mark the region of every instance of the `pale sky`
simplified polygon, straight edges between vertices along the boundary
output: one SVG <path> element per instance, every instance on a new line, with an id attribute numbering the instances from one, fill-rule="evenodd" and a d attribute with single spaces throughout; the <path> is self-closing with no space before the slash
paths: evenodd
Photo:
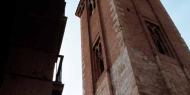
<path id="1" fill-rule="evenodd" d="M 81 49 L 80 26 L 80 19 L 77 17 L 75 15 L 76 8 L 79 2 L 79 0 L 66 0 L 67 4 L 66 5 L 66 15 L 68 18 L 64 36 L 61 50 L 60 54 L 64 55 L 63 66 L 62 70 L 63 76 L 63 82 L 65 85 L 64 89 L 63 90 L 63 94 L 61 95 L 82 95 L 82 82 L 81 55 Z M 190 46 L 190 0 L 161 0 L 170 16 L 174 22 L 188 46 L 189 48 Z"/>

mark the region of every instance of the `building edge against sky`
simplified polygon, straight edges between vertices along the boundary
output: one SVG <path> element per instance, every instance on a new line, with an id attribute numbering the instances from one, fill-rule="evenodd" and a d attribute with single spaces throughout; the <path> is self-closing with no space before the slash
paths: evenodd
<path id="1" fill-rule="evenodd" d="M 190 15 L 190 13 L 186 11 L 190 10 L 190 7 L 188 6 L 190 3 L 188 0 L 184 0 L 183 2 L 179 2 L 178 0 L 170 1 L 165 0 L 161 0 L 162 4 L 163 4 L 167 11 L 170 15 L 169 15 L 172 19 L 177 27 L 182 37 L 182 39 L 183 37 L 190 51 L 190 40 L 187 38 L 189 38 L 189 34 L 190 34 L 188 31 L 189 31 L 188 26 L 190 23 L 188 20 L 187 20 Z"/>
<path id="2" fill-rule="evenodd" d="M 154 95 L 159 95 L 163 94 L 170 95 L 174 94 L 179 95 L 190 95 L 189 89 L 190 70 L 190 56 L 189 51 L 175 26 L 172 22 L 170 18 L 165 10 L 162 6 L 159 0 L 154 1 L 148 0 L 143 0 L 139 1 L 135 0 L 106 0 L 102 1 L 98 0 L 89 0 L 90 2 L 86 0 L 81 0 L 75 14 L 81 18 L 82 54 L 83 79 L 84 95 L 118 95 L 122 94 L 127 93 L 131 95 L 144 94 L 152 95 L 154 92 Z"/>

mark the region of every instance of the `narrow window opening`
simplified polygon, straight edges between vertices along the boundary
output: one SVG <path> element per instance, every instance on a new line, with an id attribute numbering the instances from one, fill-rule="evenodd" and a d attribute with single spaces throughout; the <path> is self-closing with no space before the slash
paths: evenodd
<path id="1" fill-rule="evenodd" d="M 104 70 L 104 64 L 102 52 L 102 46 L 100 40 L 100 39 L 99 37 L 97 41 L 96 41 L 94 46 L 93 47 L 93 64 L 92 62 L 93 66 L 92 64 L 93 68 L 92 66 L 93 72 L 93 76 L 94 82 L 95 84 L 103 72 Z"/>
<path id="2" fill-rule="evenodd" d="M 100 42 L 98 46 L 99 48 L 98 54 L 97 57 L 98 55 L 98 59 L 99 63 L 98 61 L 99 64 L 100 72 L 101 74 L 104 70 L 104 66 L 102 52 L 102 47 Z"/>
<path id="3" fill-rule="evenodd" d="M 127 8 L 127 11 L 130 12 L 130 10 L 131 9 Z"/>
<path id="4" fill-rule="evenodd" d="M 161 31 L 160 27 L 158 25 L 151 23 L 147 21 L 146 20 L 146 24 L 149 31 L 151 35 L 151 37 L 153 40 L 153 41 L 159 52 L 165 55 L 167 55 L 171 57 L 173 57 L 172 53 L 169 46 L 166 38 L 165 37 L 165 36 Z"/>
<path id="5" fill-rule="evenodd" d="M 91 16 L 93 13 L 96 7 L 96 5 L 95 0 L 89 0 L 89 15 Z"/>

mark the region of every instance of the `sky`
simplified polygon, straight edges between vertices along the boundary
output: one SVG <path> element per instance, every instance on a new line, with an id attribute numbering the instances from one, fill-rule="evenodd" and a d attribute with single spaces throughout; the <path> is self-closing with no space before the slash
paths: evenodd
<path id="1" fill-rule="evenodd" d="M 67 4 L 66 5 L 66 15 L 68 18 L 64 35 L 62 46 L 60 53 L 62 55 L 64 55 L 63 66 L 62 68 L 63 80 L 62 80 L 65 85 L 63 90 L 63 94 L 61 95 L 82 95 L 82 73 L 81 53 L 81 49 L 80 26 L 80 20 L 79 18 L 75 16 L 75 13 L 79 0 L 66 0 Z M 161 0 L 168 13 L 177 27 L 181 35 L 184 39 L 188 46 L 189 48 L 190 46 L 190 0 Z"/>

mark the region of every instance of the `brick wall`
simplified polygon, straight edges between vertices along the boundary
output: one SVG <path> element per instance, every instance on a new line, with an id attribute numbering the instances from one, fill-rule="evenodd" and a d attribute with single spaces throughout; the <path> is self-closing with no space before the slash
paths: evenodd
<path id="1" fill-rule="evenodd" d="M 83 87 L 85 88 L 83 92 L 84 94 L 85 95 L 93 95 L 92 77 L 91 70 L 91 57 L 90 53 L 91 54 L 90 50 L 91 46 L 90 48 L 91 43 L 89 30 L 88 23 L 87 14 L 87 10 L 85 6 L 83 13 L 81 17 L 81 37 L 82 35 L 81 39 L 82 43 L 81 41 L 82 53 L 82 59 L 83 75 Z M 87 88 L 89 89 L 86 89 Z"/>
<path id="2" fill-rule="evenodd" d="M 107 72 L 104 72 L 100 79 L 99 80 L 97 84 L 98 85 L 95 92 L 95 95 L 111 95 L 110 91 L 109 82 L 109 76 Z"/>
<path id="3" fill-rule="evenodd" d="M 165 10 L 161 4 L 159 0 L 104 0 L 99 0 L 99 6 L 98 4 L 91 17 L 87 17 L 87 4 L 83 11 L 81 17 L 82 48 L 83 68 L 83 79 L 84 95 L 93 95 L 93 93 L 96 95 L 189 95 L 190 93 L 188 89 L 190 89 L 189 83 L 190 73 L 190 54 L 185 44 L 175 26 L 167 14 Z M 91 59 L 91 54 L 90 50 L 98 34 L 99 35 L 104 38 L 103 39 L 104 46 L 103 47 L 105 54 L 106 69 L 103 73 L 99 79 L 97 83 L 92 84 Z M 162 54 L 157 51 L 150 37 L 150 35 L 147 31 L 145 24 L 146 20 L 157 24 L 161 27 L 161 31 L 165 32 L 170 43 L 169 44 L 173 51 L 176 56 L 173 58 Z M 97 9 L 98 6 L 100 9 Z"/>
<path id="4" fill-rule="evenodd" d="M 4 83 L 0 90 L 1 94 L 2 95 L 50 95 L 52 94 L 53 86 L 51 81 L 46 81 L 40 80 L 29 78 L 25 78 L 17 76 L 6 76 L 5 79 Z"/>
<path id="5" fill-rule="evenodd" d="M 188 73 L 190 71 L 185 71 L 183 67 L 185 63 L 185 65 L 189 65 L 190 61 L 189 60 L 189 53 L 188 49 L 184 46 L 184 42 L 182 41 L 176 28 L 167 14 L 161 4 L 158 0 L 153 1 L 149 0 L 115 0 L 116 7 L 118 14 L 118 18 L 123 28 L 124 41 L 129 53 L 128 53 L 137 84 L 138 85 L 139 93 L 143 95 L 145 94 L 148 95 L 189 95 L 189 89 Z M 155 48 L 149 38 L 147 34 L 147 30 L 144 21 L 148 20 L 158 24 L 166 34 L 168 38 L 171 43 L 171 47 L 175 50 L 173 51 L 177 56 L 176 58 L 172 58 L 155 51 Z M 156 52 L 156 55 L 153 54 Z"/>

